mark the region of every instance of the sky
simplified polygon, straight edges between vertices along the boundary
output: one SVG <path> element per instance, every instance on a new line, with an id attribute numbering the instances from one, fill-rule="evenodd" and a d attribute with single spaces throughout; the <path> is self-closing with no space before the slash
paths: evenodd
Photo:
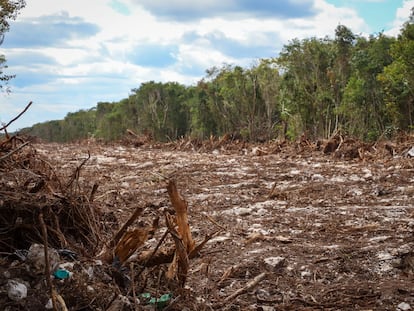
<path id="1" fill-rule="evenodd" d="M 17 75 L 9 84 L 10 93 L 0 93 L 0 124 L 6 124 L 15 117 L 32 101 L 32 106 L 19 118 L 6 128 L 11 132 L 41 122 L 63 119 L 68 113 L 95 107 L 98 102 L 116 102 L 128 97 L 133 89 L 148 81 L 163 82 L 177 82 L 187 85 L 194 85 L 206 75 L 206 69 L 227 64 L 249 67 L 262 58 L 277 57 L 282 48 L 293 39 L 333 37 L 335 28 L 339 25 L 346 25 L 356 34 L 366 36 L 383 32 L 388 35 L 396 36 L 409 17 L 414 0 L 168 0 L 67 0 L 26 0 L 27 4 L 11 27 L 0 47 L 0 55 L 6 55 L 8 68 L 3 72 Z"/>

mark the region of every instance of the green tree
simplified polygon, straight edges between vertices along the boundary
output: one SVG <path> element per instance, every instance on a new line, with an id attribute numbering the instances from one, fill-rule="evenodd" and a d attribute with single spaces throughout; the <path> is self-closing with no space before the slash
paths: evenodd
<path id="1" fill-rule="evenodd" d="M 100 138 L 106 141 L 110 141 L 119 137 L 118 133 L 116 133 L 112 127 L 113 119 L 117 119 L 114 116 L 110 117 L 110 116 L 115 110 L 116 103 L 104 102 L 98 102 L 96 109 L 96 129 L 95 133 L 97 138 Z"/>
<path id="2" fill-rule="evenodd" d="M 10 28 L 10 21 L 15 19 L 20 11 L 26 4 L 24 0 L 0 0 L 0 46 L 3 42 L 5 34 Z M 3 72 L 7 67 L 6 63 L 6 59 L 4 55 L 0 55 L 0 89 L 3 89 L 7 82 L 16 75 L 8 75 Z"/>
<path id="3" fill-rule="evenodd" d="M 299 120 L 299 124 L 290 124 L 290 132 L 294 128 L 293 136 L 297 136 L 302 132 L 306 132 L 313 137 L 326 137 L 330 135 L 332 131 L 335 118 L 334 109 L 334 101 L 331 83 L 332 80 L 329 74 L 331 70 L 334 57 L 332 40 L 312 38 L 300 41 L 296 38 L 283 48 L 278 59 L 278 63 L 281 67 L 283 73 L 281 81 L 281 103 L 293 114 L 298 116 L 290 120 Z"/>
<path id="4" fill-rule="evenodd" d="M 188 90 L 188 98 L 186 102 L 189 111 L 190 121 L 190 134 L 194 137 L 200 139 L 205 139 L 211 136 L 218 136 L 217 125 L 217 121 L 212 109 L 210 105 L 211 101 L 210 100 L 211 98 L 208 93 L 209 91 L 209 83 L 201 79 L 195 87 L 190 87 Z"/>
<path id="5" fill-rule="evenodd" d="M 392 60 L 390 53 L 390 47 L 394 40 L 380 33 L 379 35 L 366 38 L 358 38 L 351 61 L 352 72 L 345 89 L 344 96 L 340 109 L 340 113 L 344 120 L 344 128 L 351 134 L 364 139 L 375 139 L 385 131 L 389 122 L 387 114 L 387 108 L 384 103 L 382 87 L 377 79 L 378 75 L 382 73 L 384 67 L 390 64 Z"/>
<path id="6" fill-rule="evenodd" d="M 260 119 L 261 128 L 260 129 L 261 134 L 267 139 L 273 139 L 276 133 L 276 126 L 280 123 L 282 126 L 283 137 L 286 137 L 287 123 L 287 114 L 284 113 L 279 101 L 280 93 L 280 76 L 276 61 L 273 59 L 262 59 L 257 66 L 251 69 L 256 73 L 257 77 L 261 102 L 264 114 Z"/>
<path id="7" fill-rule="evenodd" d="M 414 129 L 414 57 L 414 8 L 412 8 L 410 18 L 404 25 L 397 39 L 391 46 L 391 54 L 393 61 L 385 67 L 384 72 L 377 77 L 382 84 L 384 88 L 386 105 L 393 121 L 393 125 L 403 129 Z"/>
<path id="8" fill-rule="evenodd" d="M 168 139 L 175 139 L 186 134 L 190 123 L 189 108 L 186 103 L 188 99 L 188 93 L 186 87 L 178 83 L 174 82 L 163 83 L 151 81 L 142 84 L 139 88 L 131 90 L 136 93 L 129 98 L 134 105 L 137 112 L 136 119 L 136 127 L 141 133 L 148 134 L 157 139 L 162 141 Z"/>
<path id="9" fill-rule="evenodd" d="M 341 122 L 338 110 L 342 102 L 344 92 L 352 72 L 351 63 L 351 58 L 356 37 L 349 28 L 343 25 L 339 25 L 335 30 L 334 51 L 334 62 L 332 68 L 329 68 L 327 72 L 331 86 L 335 110 L 335 121 L 334 132 L 339 128 Z"/>

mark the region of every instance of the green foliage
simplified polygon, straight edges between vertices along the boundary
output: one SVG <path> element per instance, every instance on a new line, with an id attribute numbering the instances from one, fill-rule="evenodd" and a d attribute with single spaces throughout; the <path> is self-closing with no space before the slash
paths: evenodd
<path id="1" fill-rule="evenodd" d="M 333 115 L 334 98 L 333 89 L 333 82 L 330 75 L 334 58 L 333 48 L 333 44 L 332 40 L 311 38 L 300 41 L 296 39 L 284 47 L 278 61 L 284 72 L 282 81 L 283 101 L 289 110 L 300 115 L 300 124 L 296 128 L 301 132 L 305 132 L 314 137 L 327 136 L 330 134 Z"/>
<path id="2" fill-rule="evenodd" d="M 390 48 L 395 40 L 380 33 L 377 37 L 371 36 L 368 40 L 364 38 L 358 38 L 351 60 L 351 75 L 346 86 L 342 103 L 339 111 L 344 120 L 344 128 L 351 134 L 369 140 L 381 135 L 389 124 L 391 120 L 389 111 L 384 100 L 383 89 L 377 78 L 383 71 L 385 66 L 388 66 L 392 62 L 392 58 L 390 54 Z"/>
<path id="3" fill-rule="evenodd" d="M 175 139 L 186 134 L 188 131 L 190 121 L 189 108 L 189 92 L 186 87 L 178 83 L 172 82 L 164 83 L 156 83 L 152 81 L 140 85 L 140 88 L 132 90 L 135 94 L 129 98 L 135 110 L 135 118 L 133 126 L 138 132 L 149 135 L 158 140 L 164 141 L 170 139 Z"/>
<path id="4" fill-rule="evenodd" d="M 24 0 L 0 0 L 0 34 L 3 34 L 8 31 L 10 27 L 9 22 L 10 20 L 14 20 L 19 12 L 26 4 Z"/>
<path id="5" fill-rule="evenodd" d="M 9 30 L 10 26 L 10 20 L 14 20 L 17 16 L 19 12 L 26 4 L 24 0 L 0 0 L 0 46 L 3 42 L 5 33 Z M 4 55 L 0 55 L 0 89 L 3 89 L 9 80 L 15 77 L 15 75 L 10 75 L 4 74 L 4 71 L 7 67 L 6 63 L 6 59 Z"/>
<path id="6" fill-rule="evenodd" d="M 398 38 L 391 46 L 391 55 L 393 59 L 384 69 L 383 73 L 378 75 L 378 81 L 381 82 L 384 89 L 384 97 L 389 115 L 390 120 L 394 126 L 403 129 L 408 128 L 412 128 L 414 124 L 414 61 L 413 57 L 414 53 L 414 8 L 413 9 L 409 21 L 405 23 Z"/>

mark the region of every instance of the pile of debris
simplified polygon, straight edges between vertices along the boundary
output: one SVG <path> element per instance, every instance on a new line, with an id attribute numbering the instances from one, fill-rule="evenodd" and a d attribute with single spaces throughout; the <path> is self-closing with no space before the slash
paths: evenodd
<path id="1" fill-rule="evenodd" d="M 0 305 L 6 310 L 133 310 L 142 308 L 161 309 L 168 306 L 170 310 L 181 310 L 180 304 L 184 301 L 188 306 L 192 303 L 184 289 L 190 260 L 199 254 L 200 250 L 213 235 L 208 236 L 198 244 L 193 240 L 187 216 L 187 203 L 179 193 L 174 180 L 167 179 L 167 191 L 173 208 L 154 217 L 151 225 L 137 224 L 137 220 L 145 210 L 145 206 L 138 207 L 127 221 L 115 233 L 104 224 L 110 218 L 95 199 L 98 183 L 85 182 L 81 177 L 82 169 L 90 157 L 89 153 L 69 174 L 58 171 L 46 156 L 39 154 L 28 138 L 7 134 L 7 125 L 0 129 L 6 133 L 0 139 Z M 143 246 L 151 237 L 160 239 L 150 248 L 143 251 Z M 166 228 L 162 230 L 161 221 Z"/>

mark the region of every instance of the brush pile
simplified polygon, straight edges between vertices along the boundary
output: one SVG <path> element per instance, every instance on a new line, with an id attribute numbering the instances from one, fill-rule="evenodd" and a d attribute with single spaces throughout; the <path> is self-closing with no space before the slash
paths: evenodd
<path id="1" fill-rule="evenodd" d="M 0 238 L 0 252 L 12 252 L 18 249 L 26 249 L 33 243 L 43 243 L 41 223 L 38 216 L 42 215 L 47 230 L 49 247 L 58 248 L 69 248 L 82 253 L 94 253 L 101 245 L 100 239 L 102 230 L 99 219 L 102 215 L 92 200 L 92 189 L 82 189 L 79 183 L 79 173 L 83 163 L 78 166 L 71 176 L 62 176 L 49 164 L 48 159 L 38 154 L 30 142 L 22 137 L 13 136 L 3 139 L 0 143 Z"/>

